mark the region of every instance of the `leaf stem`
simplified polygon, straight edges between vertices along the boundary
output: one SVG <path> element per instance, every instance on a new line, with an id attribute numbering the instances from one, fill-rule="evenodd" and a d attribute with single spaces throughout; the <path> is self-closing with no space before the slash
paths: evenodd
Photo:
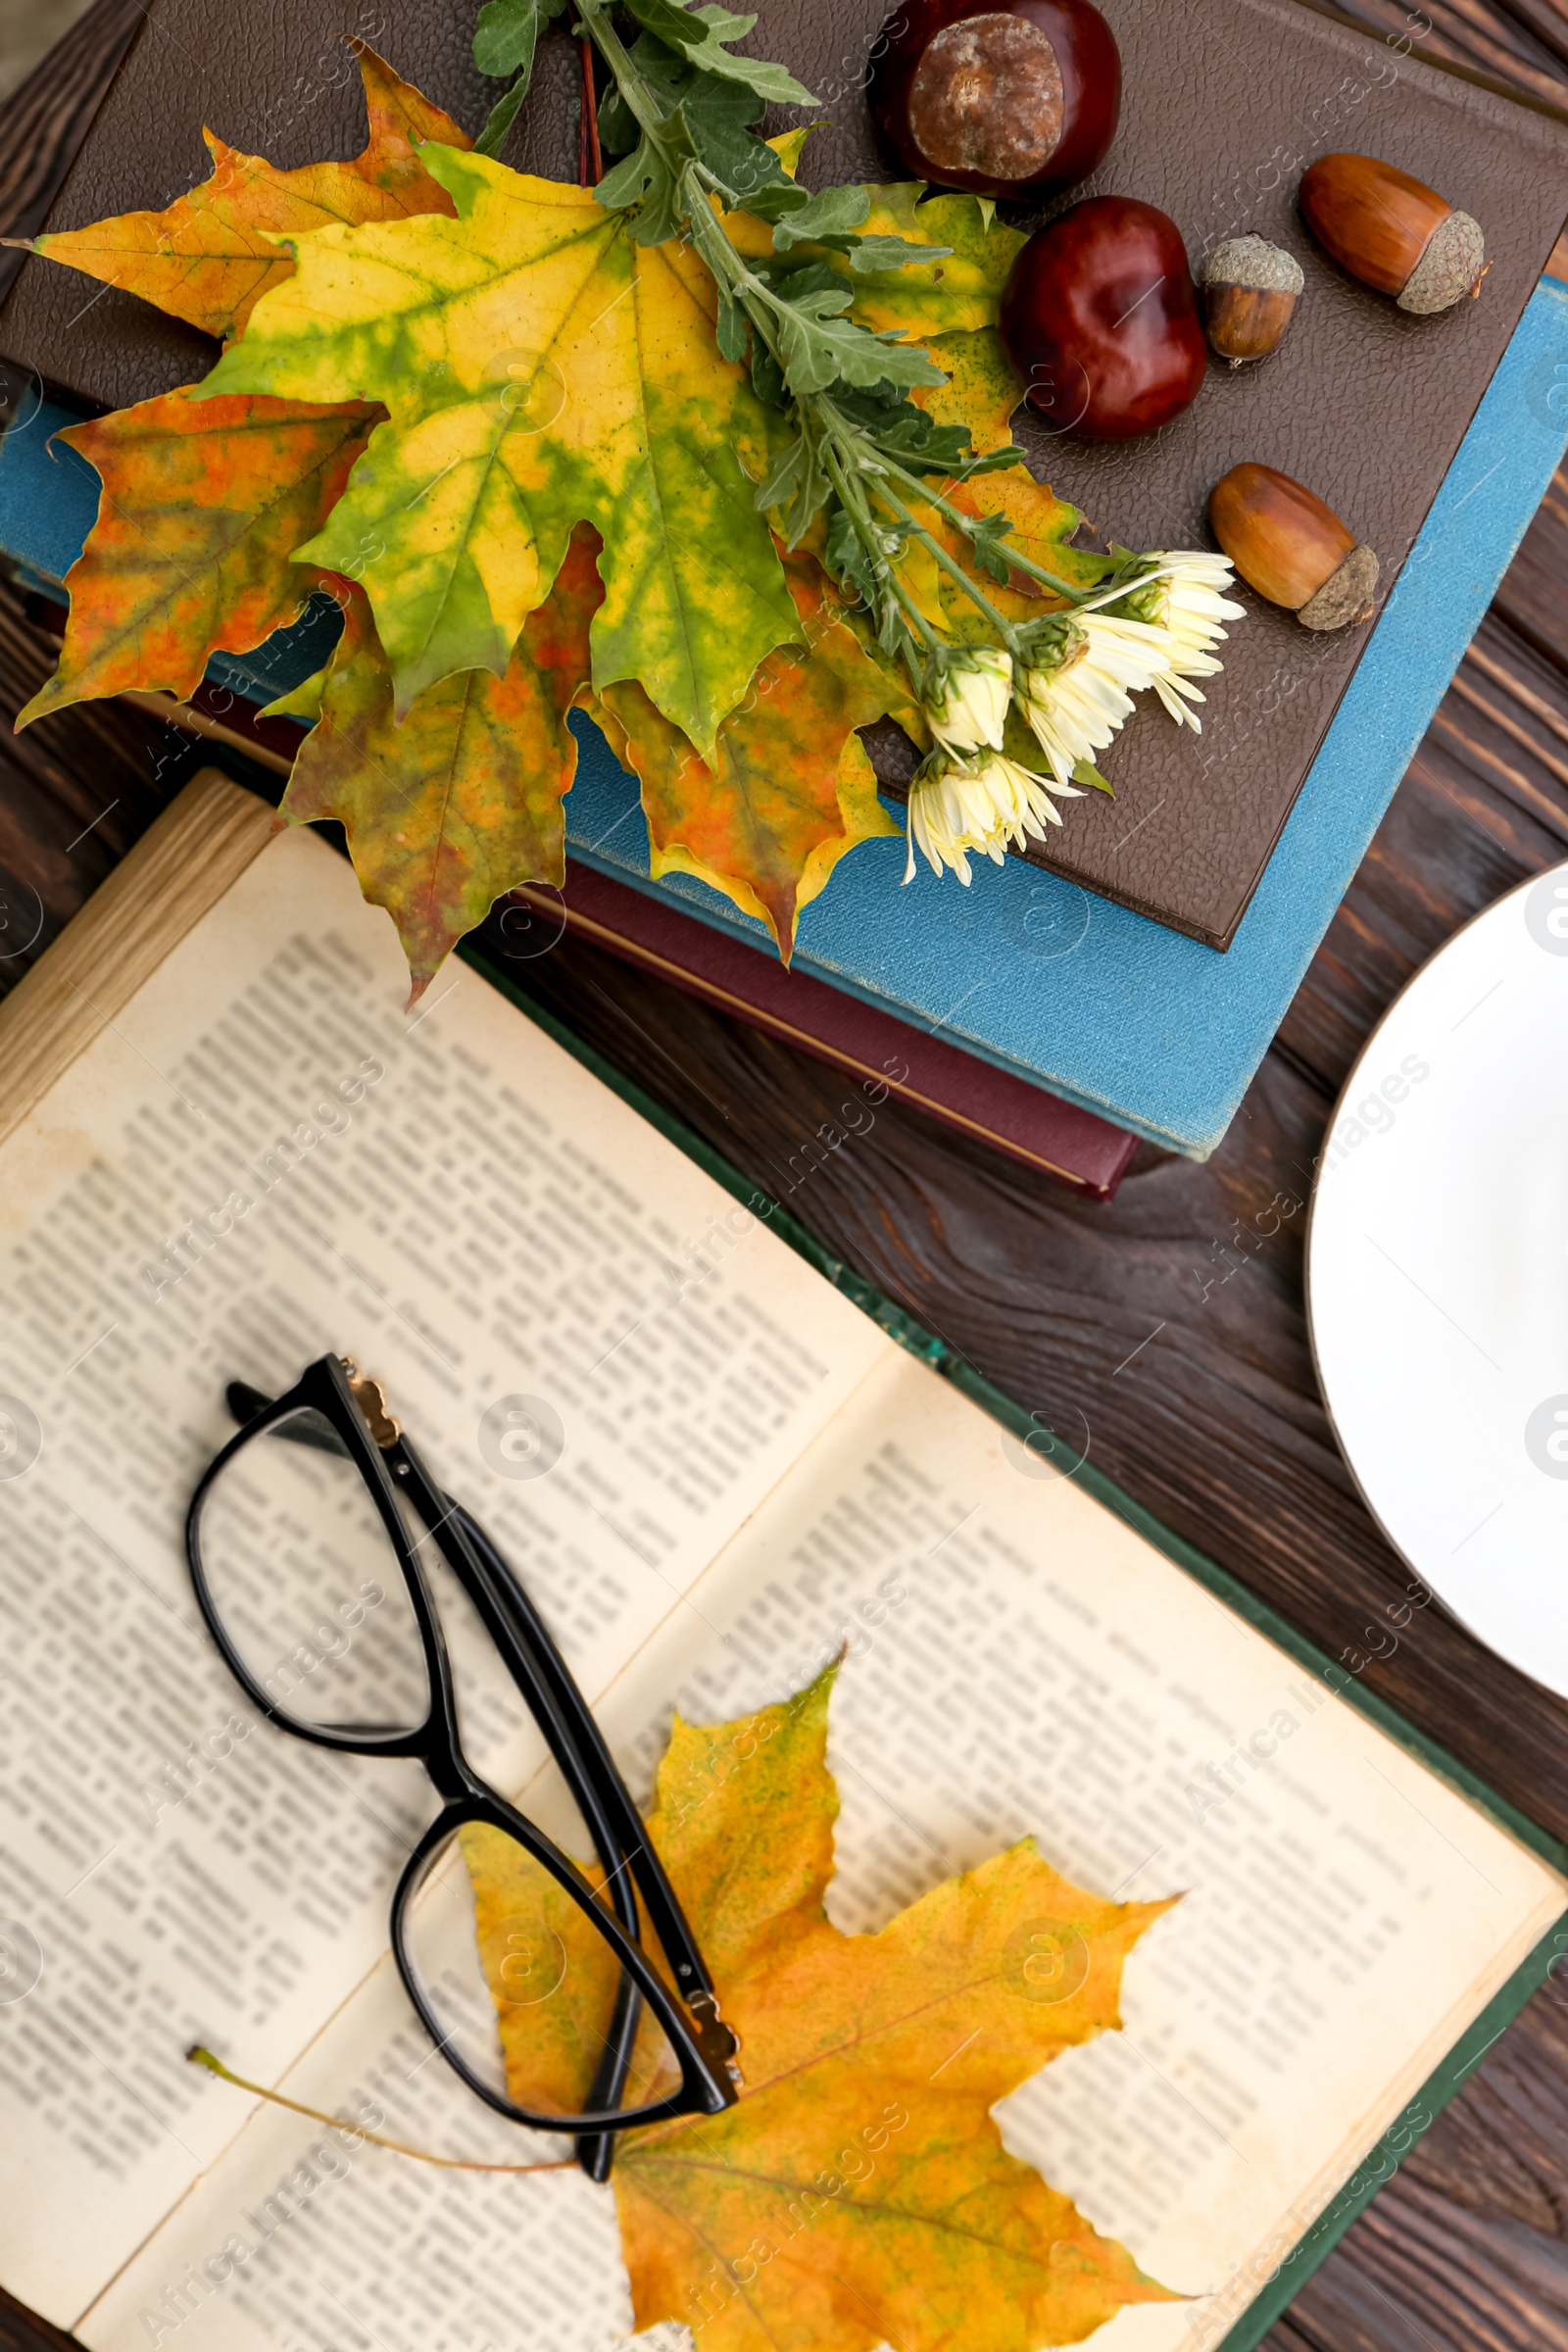
<path id="1" fill-rule="evenodd" d="M 830 431 L 822 440 L 823 466 L 839 495 L 841 505 L 868 557 L 871 576 L 914 623 L 929 652 L 937 651 L 940 641 L 918 605 L 898 577 L 859 485 L 845 470 L 843 456 Z M 913 637 L 905 618 L 897 648 L 918 700 L 922 687 L 921 667 L 913 654 Z M 885 615 L 878 635 L 890 653 L 896 649 L 889 641 L 894 615 Z"/>
<path id="2" fill-rule="evenodd" d="M 930 624 L 912 595 L 898 578 L 896 573 L 890 567 L 887 583 L 890 590 L 906 615 L 912 619 L 929 652 L 935 652 L 942 646 L 942 641 Z M 921 682 L 910 664 L 911 678 L 918 692 Z"/>
<path id="3" fill-rule="evenodd" d="M 870 560 L 873 575 L 880 578 L 890 573 L 889 562 L 864 497 L 858 494 L 858 485 L 853 488 L 844 468 L 841 453 L 831 434 L 821 442 L 824 467 L 838 492 L 842 503 Z"/>
<path id="4" fill-rule="evenodd" d="M 598 122 L 592 41 L 578 13 L 573 27 L 580 45 L 582 82 L 579 121 L 579 185 L 597 185 L 604 176 Z"/>
<path id="5" fill-rule="evenodd" d="M 350 2133 L 383 2149 L 438 2167 L 488 2173 L 518 2175 L 576 2169 L 575 2158 L 520 2165 L 443 2157 L 397 2141 L 298 2101 L 235 2074 L 203 2045 L 197 2044 L 185 2051 L 187 2062 L 203 2067 L 216 2077 L 248 2092 L 334 2130 Z"/>
<path id="6" fill-rule="evenodd" d="M 577 0 L 579 24 L 586 30 L 589 39 L 600 49 L 632 115 L 673 175 L 679 172 L 681 159 L 674 157 L 663 133 L 663 122 L 649 102 L 642 79 L 630 56 L 611 23 L 608 9 L 603 7 L 600 0 Z"/>

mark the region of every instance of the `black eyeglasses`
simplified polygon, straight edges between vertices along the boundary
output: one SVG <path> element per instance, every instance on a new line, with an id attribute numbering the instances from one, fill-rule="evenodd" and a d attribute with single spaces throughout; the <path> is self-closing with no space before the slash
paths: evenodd
<path id="1" fill-rule="evenodd" d="M 517 2124 L 574 2135 L 578 2160 L 593 2179 L 609 2177 L 615 2132 L 686 2113 L 718 2113 L 736 2100 L 735 2037 L 719 2019 L 711 1980 L 687 1921 L 588 1706 L 522 1586 L 476 1521 L 435 1484 L 374 1384 L 346 1359 L 321 1356 L 275 1401 L 231 1383 L 226 1397 L 240 1429 L 203 1473 L 187 1513 L 187 1554 L 196 1597 L 215 1642 L 251 1701 L 280 1728 L 327 1749 L 420 1759 L 443 1803 L 414 1847 L 391 1899 L 391 1944 L 408 1995 L 441 2054 L 480 2098 Z M 480 1779 L 462 1748 L 447 1642 L 419 1552 L 433 1543 L 466 1593 L 545 1739 L 607 1881 L 600 1894 L 560 1845 Z M 572 1966 L 568 1942 L 549 1922 L 552 1903 L 561 1918 L 593 1928 L 597 1966 Z M 674 1998 L 640 1945 L 637 1894 L 679 1988 Z M 636 2056 L 645 2004 L 668 2045 L 654 2058 Z M 661 2093 L 639 2100 L 630 2084 L 634 2066 Z M 486 1898 L 476 1906 L 474 1862 L 481 1863 Z"/>

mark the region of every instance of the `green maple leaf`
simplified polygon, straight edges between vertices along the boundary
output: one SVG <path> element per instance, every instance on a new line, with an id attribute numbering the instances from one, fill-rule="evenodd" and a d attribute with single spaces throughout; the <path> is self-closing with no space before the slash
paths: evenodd
<path id="1" fill-rule="evenodd" d="M 591 522 L 603 538 L 605 600 L 592 625 L 594 689 L 631 678 L 706 757 L 760 662 L 797 630 L 796 612 L 753 487 L 778 424 L 714 340 L 715 290 L 706 270 L 684 246 L 635 244 L 627 219 L 599 205 L 593 192 L 522 175 L 482 157 L 430 146 L 423 161 L 456 202 L 458 219 L 426 218 L 285 240 L 297 271 L 259 303 L 243 340 L 225 355 L 205 388 L 314 398 L 310 385 L 382 402 L 389 414 L 307 559 L 362 581 L 394 675 L 400 714 L 421 690 L 468 667 L 504 673 L 525 617 L 548 597 L 576 523 Z"/>

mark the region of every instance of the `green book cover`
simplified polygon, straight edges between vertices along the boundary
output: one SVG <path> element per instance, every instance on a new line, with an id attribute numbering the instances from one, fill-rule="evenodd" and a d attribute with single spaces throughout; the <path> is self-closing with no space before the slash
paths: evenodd
<path id="1" fill-rule="evenodd" d="M 1456 2041 L 1430 2077 L 1319 2212 L 1299 2215 L 1300 2233 L 1282 2238 L 1231 2282 L 1224 2300 L 1235 2316 L 1226 2333 L 1208 2338 L 1203 2352 L 1251 2352 L 1449 2101 L 1568 1950 L 1567 1910 Z M 825 1250 L 803 1223 L 497 968 L 478 949 L 466 944 L 458 952 L 481 975 L 740 1201 L 756 1210 L 763 1203 L 769 1228 L 901 1345 L 940 1374 L 1022 1443 L 1042 1438 L 1039 1423 L 867 1280 Z M 1176 1536 L 1086 1460 L 1068 1454 L 1064 1466 L 1084 1489 L 1243 1619 L 1556 1870 L 1568 1876 L 1568 1846 L 1544 1831 L 1298 1632 L 1230 1573 Z"/>

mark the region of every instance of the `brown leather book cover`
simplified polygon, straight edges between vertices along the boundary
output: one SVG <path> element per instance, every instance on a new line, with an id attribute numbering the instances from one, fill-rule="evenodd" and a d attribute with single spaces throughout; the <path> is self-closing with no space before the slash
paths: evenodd
<path id="1" fill-rule="evenodd" d="M 1221 237 L 1255 231 L 1296 253 L 1307 276 L 1291 336 L 1267 362 L 1234 371 L 1215 360 L 1198 401 L 1157 436 L 1116 445 L 1054 435 L 1020 411 L 1019 431 L 1035 471 L 1081 508 L 1100 539 L 1144 547 L 1206 544 L 1206 492 L 1234 463 L 1256 459 L 1303 479 L 1383 558 L 1380 598 L 1391 588 L 1552 247 L 1568 206 L 1568 123 L 1420 57 L 1421 12 L 1404 37 L 1385 36 L 1292 0 L 1101 0 L 1122 51 L 1125 94 L 1119 134 L 1085 193 L 1124 192 L 1156 204 L 1177 220 L 1194 263 Z M 357 151 L 364 138 L 358 74 L 340 36 L 359 32 L 459 119 L 477 127 L 496 92 L 470 66 L 471 11 L 429 0 L 382 11 L 369 0 L 293 0 L 282 10 L 251 0 L 151 0 L 146 20 L 51 211 L 51 228 L 168 202 L 206 172 L 201 125 L 284 167 Z M 1201 737 L 1175 728 L 1149 696 L 1105 759 L 1117 800 L 1071 803 L 1066 825 L 1033 860 L 1220 949 L 1229 944 L 1362 650 L 1365 626 L 1317 636 L 1250 595 L 1209 693 Z M 1347 148 L 1376 155 L 1426 181 L 1482 222 L 1492 266 L 1477 299 L 1432 318 L 1412 318 L 1342 273 L 1315 245 L 1294 207 L 1299 172 L 1318 155 Z M 120 407 L 204 373 L 216 347 L 129 296 L 32 259 L 0 313 L 0 351 L 84 401 Z M 820 98 L 802 176 L 811 182 L 900 175 L 874 138 L 862 87 L 886 0 L 766 0 L 750 47 L 783 59 Z M 535 83 L 504 159 L 557 177 L 576 176 L 576 45 L 557 27 L 543 41 Z M 877 765 L 891 782 L 908 770 L 907 745 L 883 730 Z"/>

